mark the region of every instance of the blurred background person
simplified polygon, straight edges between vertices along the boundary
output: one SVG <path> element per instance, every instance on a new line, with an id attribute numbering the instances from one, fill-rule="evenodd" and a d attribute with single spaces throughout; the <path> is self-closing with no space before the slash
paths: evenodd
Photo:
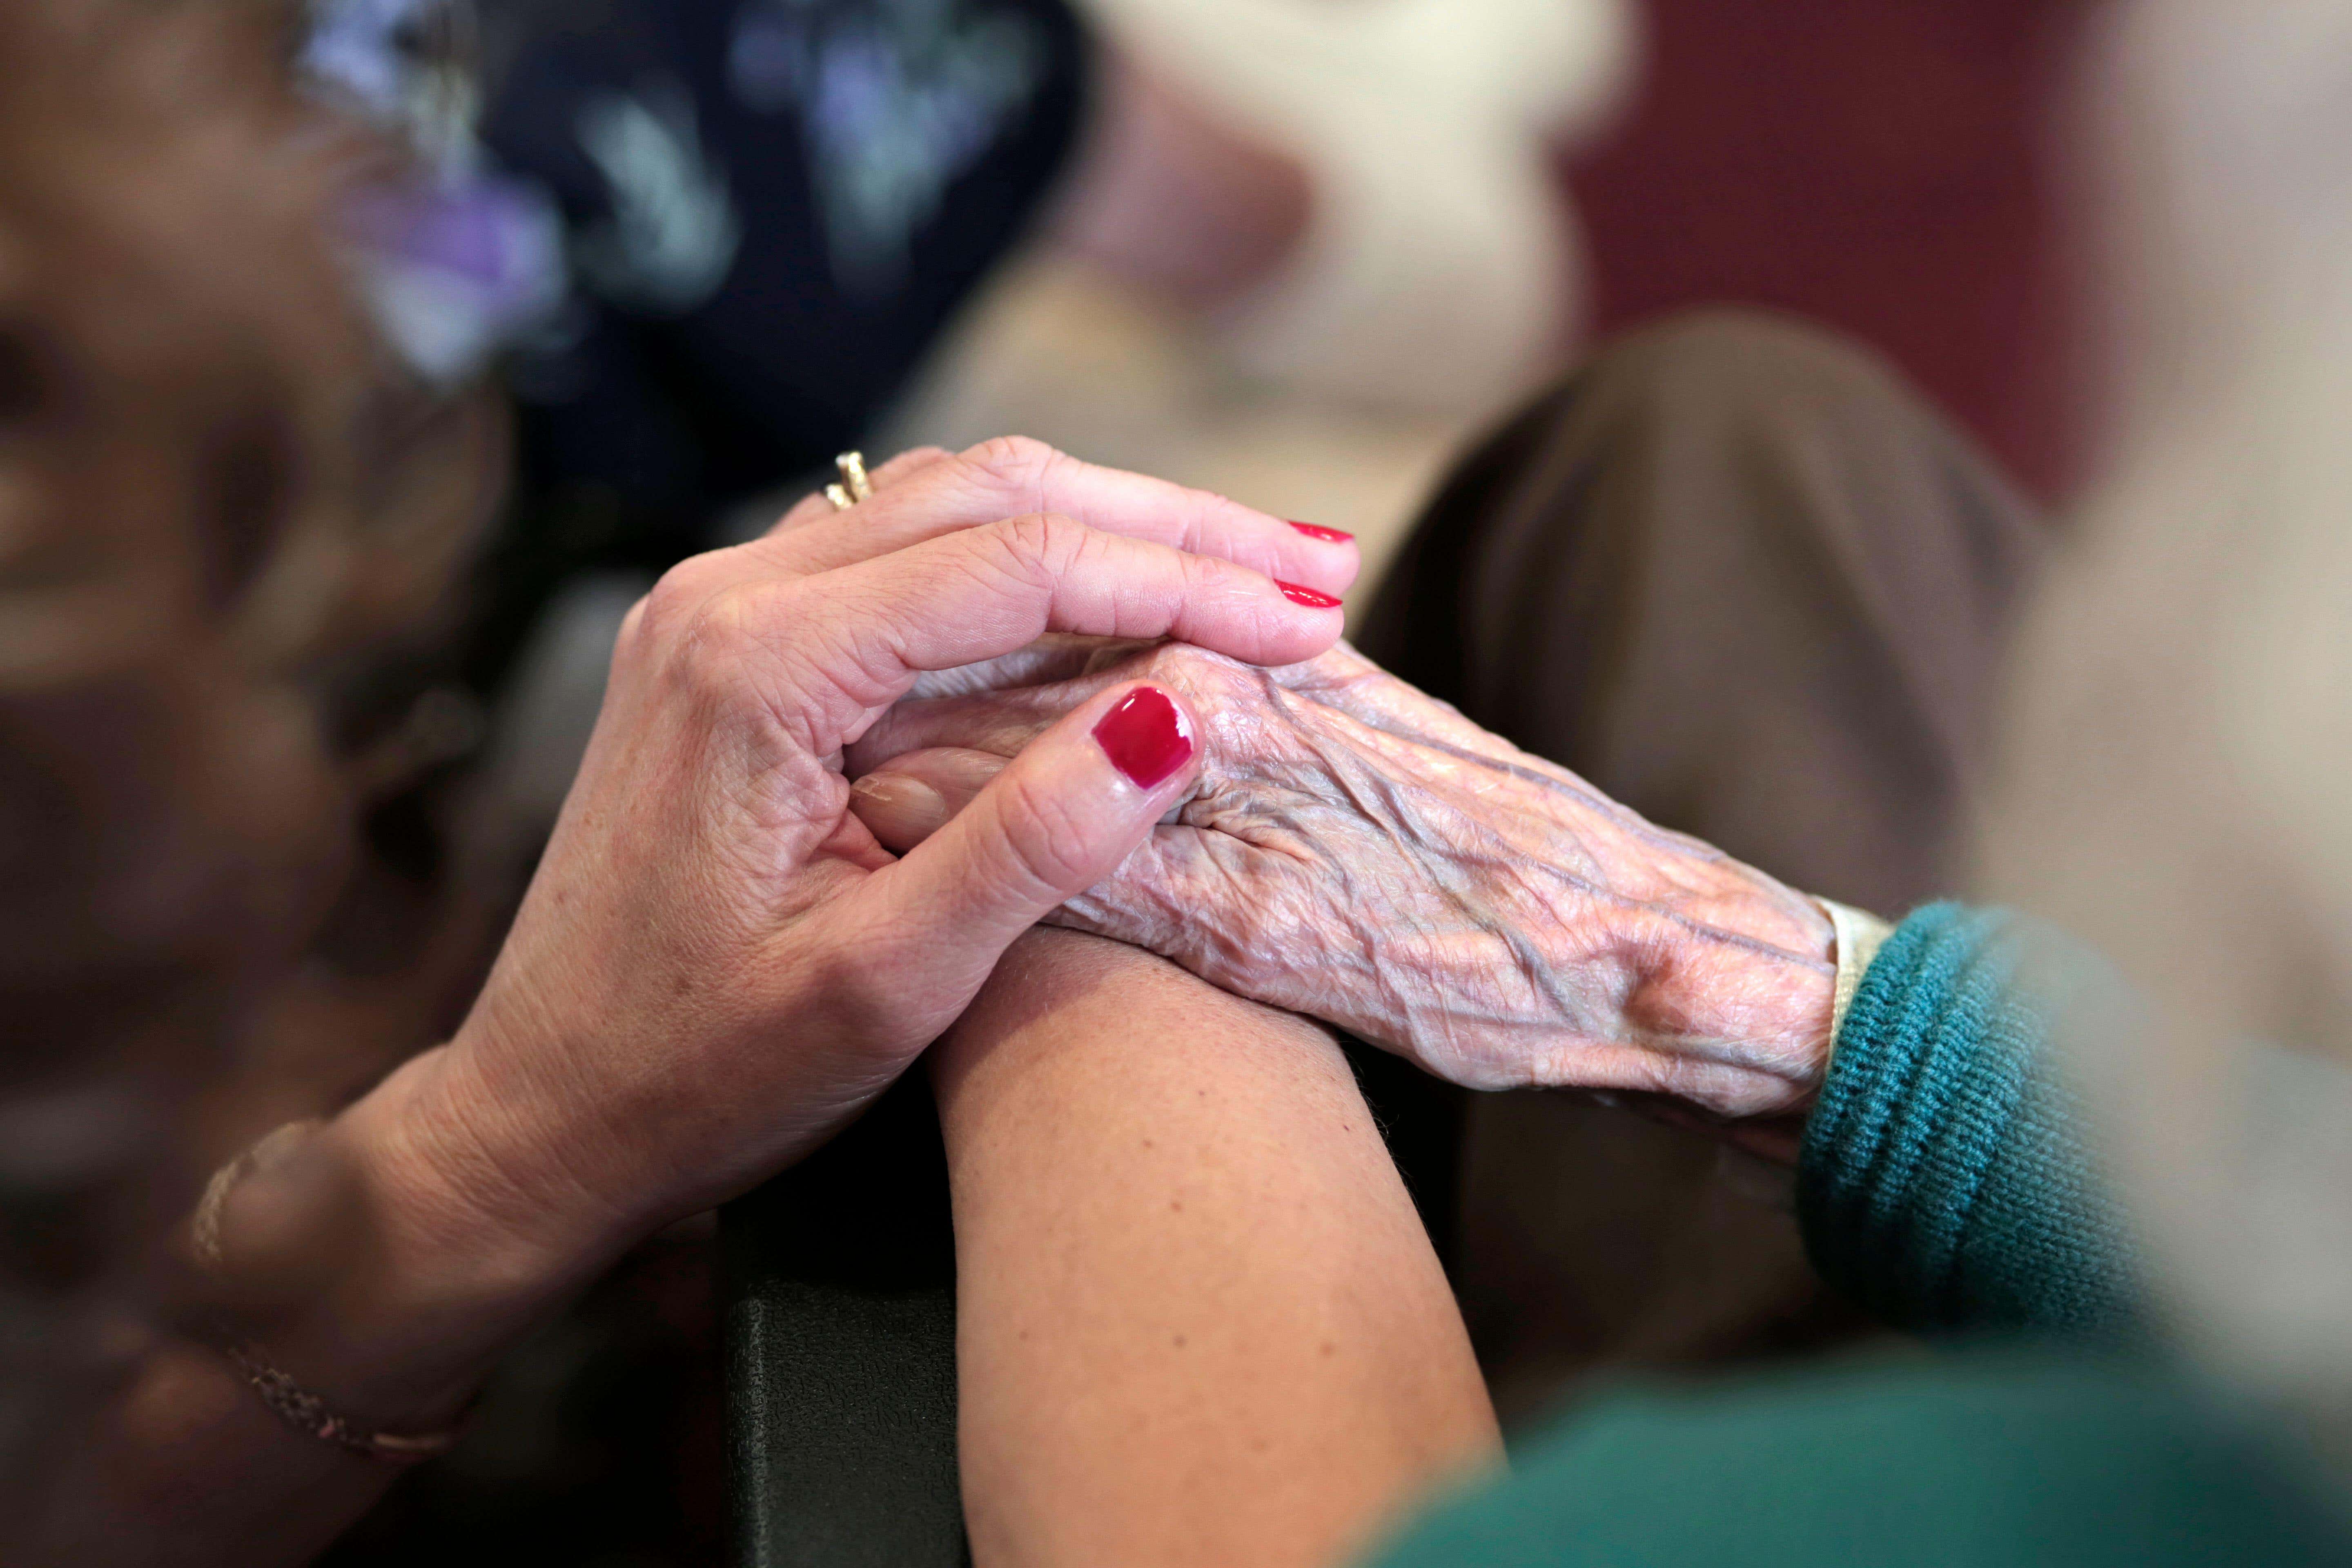
<path id="1" fill-rule="evenodd" d="M 0 29 L 0 671 L 5 1029 L 0 1032 L 0 1183 L 6 1235 L 0 1264 L 0 1471 L 20 1488 L 59 1437 L 58 1412 L 143 1355 L 152 1342 L 125 1305 L 152 1299 L 153 1238 L 205 1162 L 276 1115 L 349 1095 L 428 1038 L 446 993 L 471 988 L 476 960 L 442 885 L 362 825 L 449 758 L 450 718 L 424 679 L 460 625 L 451 585 L 496 507 L 507 432 L 499 405 L 473 388 L 427 385 L 387 350 L 324 237 L 339 177 L 398 170 L 397 153 L 321 118 L 289 89 L 284 16 L 100 4 L 9 7 Z"/>

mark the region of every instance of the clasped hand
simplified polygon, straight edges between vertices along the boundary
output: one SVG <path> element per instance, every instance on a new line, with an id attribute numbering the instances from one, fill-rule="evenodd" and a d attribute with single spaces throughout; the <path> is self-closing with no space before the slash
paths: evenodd
<path id="1" fill-rule="evenodd" d="M 1139 679 L 1179 694 L 1202 722 L 1203 764 L 1170 818 L 1108 879 L 1063 906 L 1053 921 L 1146 947 L 1244 996 L 1321 1018 L 1472 1089 L 1540 1087 L 1645 1093 L 1715 1119 L 1788 1118 L 1809 1106 L 1827 1061 L 1833 971 L 1831 922 L 1816 902 L 1698 841 L 1654 826 L 1563 768 L 1525 752 L 1343 647 L 1289 668 L 1255 668 L 1207 648 L 1059 639 L 983 667 L 928 678 L 852 749 L 859 814 L 891 848 L 921 845 L 1068 716 Z"/>
<path id="2" fill-rule="evenodd" d="M 898 859 L 851 814 L 842 757 L 923 675 L 1008 655 L 1048 633 L 1184 641 L 1251 663 L 1292 664 L 1328 648 L 1341 629 L 1336 597 L 1357 573 L 1356 551 L 1212 496 L 1081 464 L 1029 441 L 1006 440 L 961 455 L 911 453 L 879 470 L 875 498 L 843 513 L 813 497 L 763 539 L 677 566 L 628 618 L 614 655 L 605 704 L 583 767 L 504 951 L 460 1035 L 400 1084 L 405 1114 L 425 1119 L 446 1196 L 565 1256 L 593 1256 L 740 1192 L 816 1146 L 890 1083 L 964 1009 L 1013 937 L 1117 867 L 1192 785 L 1198 718 L 1162 698 L 1129 700 L 1139 681 L 1104 683 L 1048 727 L 945 829 Z"/>

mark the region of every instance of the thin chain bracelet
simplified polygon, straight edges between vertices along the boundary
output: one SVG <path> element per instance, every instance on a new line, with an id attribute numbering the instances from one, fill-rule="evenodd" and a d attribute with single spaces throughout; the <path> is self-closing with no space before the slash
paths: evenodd
<path id="1" fill-rule="evenodd" d="M 303 1387 L 293 1376 L 267 1363 L 255 1347 L 227 1332 L 219 1336 L 217 1347 L 265 1405 L 299 1432 L 355 1454 L 391 1464 L 410 1465 L 445 1454 L 458 1441 L 457 1428 L 420 1435 L 403 1435 L 369 1428 L 337 1412 L 325 1398 Z M 221 1168 L 209 1180 L 190 1223 L 191 1247 L 199 1267 L 217 1279 L 226 1272 L 221 1232 L 223 1215 L 231 1192 L 278 1146 L 316 1130 L 323 1124 L 314 1120 L 289 1123 L 272 1131 Z"/>

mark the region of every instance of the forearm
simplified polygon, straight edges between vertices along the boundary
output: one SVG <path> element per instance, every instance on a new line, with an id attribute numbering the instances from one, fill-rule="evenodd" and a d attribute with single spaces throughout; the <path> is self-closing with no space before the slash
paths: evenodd
<path id="1" fill-rule="evenodd" d="M 0 1531 L 0 1557 L 12 1563 L 230 1565 L 251 1568 L 306 1563 L 373 1506 L 401 1470 L 298 1429 L 268 1405 L 224 1350 L 234 1339 L 363 1428 L 409 1436 L 446 1430 L 460 1419 L 474 1390 L 511 1345 L 596 1273 L 625 1243 L 620 1236 L 530 1226 L 513 1207 L 477 1201 L 495 1189 L 479 1163 L 488 1152 L 434 1108 L 448 1091 L 444 1054 L 419 1058 L 341 1117 L 291 1142 L 281 1160 L 240 1180 L 220 1213 L 220 1268 L 191 1270 L 120 1380 L 57 1417 L 44 1472 Z"/>
<path id="2" fill-rule="evenodd" d="M 398 1472 L 299 1435 L 267 1409 L 216 1352 L 192 1341 L 173 1341 L 142 1356 L 131 1379 L 92 1408 L 58 1413 L 43 1468 L 34 1476 L 13 1522 L 0 1535 L 7 1561 L 38 1568 L 98 1568 L 161 1563 L 265 1568 L 307 1563 L 374 1504 Z"/>
<path id="3" fill-rule="evenodd" d="M 959 1260 L 962 1464 L 975 1560 L 985 1568 L 1061 1564 L 1332 1563 L 1441 1479 L 1495 1459 L 1495 1419 L 1441 1268 L 1336 1043 L 1317 1026 L 1233 998 L 1139 951 L 1071 933 L 1042 931 L 1022 942 L 934 1059 L 952 1174 Z"/>

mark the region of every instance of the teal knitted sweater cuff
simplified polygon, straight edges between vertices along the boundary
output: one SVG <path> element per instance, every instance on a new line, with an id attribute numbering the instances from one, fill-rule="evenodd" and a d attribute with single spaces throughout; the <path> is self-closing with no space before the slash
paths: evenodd
<path id="1" fill-rule="evenodd" d="M 2079 979 L 2095 968 L 2080 954 L 2034 963 L 2035 990 L 2026 990 L 2020 968 L 2030 948 L 2046 958 L 2055 933 L 2003 912 L 1939 903 L 1914 913 L 1895 931 L 1864 975 L 1840 1033 L 1830 1075 L 1804 1134 L 1797 1206 L 1814 1265 L 1837 1288 L 1891 1324 L 1924 1331 L 2119 1333 L 2134 1324 L 2137 1295 L 2130 1249 L 2090 1156 L 2076 1102 L 2051 1058 L 2052 975 Z"/>

